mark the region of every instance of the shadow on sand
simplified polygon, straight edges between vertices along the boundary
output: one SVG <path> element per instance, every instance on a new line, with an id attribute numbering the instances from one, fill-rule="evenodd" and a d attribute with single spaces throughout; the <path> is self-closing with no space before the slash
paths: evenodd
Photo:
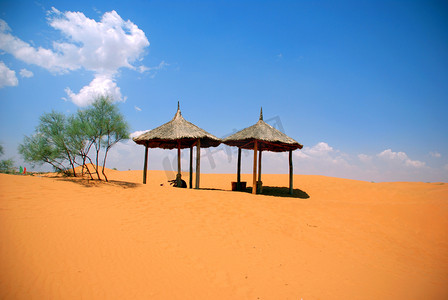
<path id="1" fill-rule="evenodd" d="M 124 189 L 133 188 L 138 187 L 143 185 L 139 183 L 128 182 L 124 181 L 109 180 L 109 182 L 104 181 L 94 180 L 84 178 L 64 177 L 52 177 L 62 181 L 75 183 L 88 188 L 106 186 L 106 185 L 111 186 L 120 187 Z M 285 187 L 263 186 L 263 190 L 261 194 L 262 195 L 281 197 L 307 199 L 311 197 L 304 191 L 299 189 L 293 189 L 293 193 L 291 196 L 289 193 L 289 188 Z M 200 190 L 208 190 L 223 191 L 225 190 L 213 188 L 200 188 Z M 252 193 L 252 187 L 247 187 L 245 190 L 241 191 L 247 193 Z"/>
<path id="2" fill-rule="evenodd" d="M 265 195 L 279 197 L 285 197 L 294 198 L 307 199 L 311 197 L 304 191 L 299 189 L 293 189 L 293 195 L 289 194 L 289 189 L 290 188 L 286 187 L 285 187 L 263 186 L 263 189 L 261 195 Z M 242 192 L 252 193 L 252 187 L 248 187 L 245 191 Z"/>
<path id="3" fill-rule="evenodd" d="M 130 188 L 135 188 L 142 185 L 141 184 L 137 183 L 135 183 L 122 181 L 110 180 L 108 182 L 104 181 L 94 180 L 82 178 L 70 178 L 66 177 L 64 178 L 59 178 L 57 179 L 61 181 L 72 182 L 88 188 L 93 187 L 98 187 L 107 185 L 110 186 L 120 187 L 125 189 Z"/>
<path id="4" fill-rule="evenodd" d="M 311 197 L 304 191 L 299 189 L 294 189 L 292 195 L 289 194 L 289 188 L 285 187 L 281 187 L 263 186 L 263 190 L 261 194 L 262 195 L 281 197 L 307 199 Z M 212 188 L 205 187 L 198 189 L 200 190 L 221 191 L 234 193 L 239 191 L 232 191 L 216 188 Z M 248 193 L 252 193 L 252 187 L 248 187 L 244 190 L 243 190 L 239 192 Z"/>

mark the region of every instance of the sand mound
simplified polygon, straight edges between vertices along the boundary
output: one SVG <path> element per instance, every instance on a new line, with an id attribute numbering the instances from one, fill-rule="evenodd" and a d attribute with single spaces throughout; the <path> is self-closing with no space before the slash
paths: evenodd
<path id="1" fill-rule="evenodd" d="M 391 299 L 448 299 L 448 184 L 408 183 L 372 183 L 319 176 L 294 176 L 295 188 L 310 196 L 296 198 L 267 196 L 228 191 L 235 175 L 202 174 L 201 185 L 208 190 L 177 189 L 166 185 L 170 175 L 162 171 L 149 171 L 147 186 L 141 184 L 142 171 L 108 171 L 111 183 L 68 178 L 49 178 L 0 174 L 0 299 Z M 264 185 L 274 188 L 288 185 L 288 175 L 264 175 Z M 250 182 L 251 175 L 243 175 L 243 180 Z"/>

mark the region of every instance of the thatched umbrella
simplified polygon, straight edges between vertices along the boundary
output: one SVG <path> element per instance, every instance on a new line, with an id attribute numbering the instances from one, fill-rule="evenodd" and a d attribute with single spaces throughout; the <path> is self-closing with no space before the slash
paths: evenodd
<path id="1" fill-rule="evenodd" d="M 146 184 L 148 152 L 148 148 L 178 149 L 178 173 L 176 178 L 177 182 L 177 186 L 180 186 L 181 176 L 181 149 L 190 148 L 190 189 L 192 186 L 192 155 L 193 146 L 196 146 L 197 150 L 196 161 L 196 183 L 195 187 L 199 189 L 200 169 L 200 148 L 216 147 L 221 143 L 220 139 L 184 119 L 181 113 L 178 101 L 178 108 L 174 118 L 170 121 L 133 139 L 135 143 L 145 146 L 145 157 L 144 166 L 143 183 Z"/>
<path id="2" fill-rule="evenodd" d="M 257 186 L 257 151 L 259 151 L 258 168 L 258 180 L 261 185 L 261 157 L 262 151 L 284 152 L 289 150 L 289 173 L 290 195 L 293 191 L 293 176 L 292 151 L 303 148 L 303 146 L 293 139 L 263 121 L 262 109 L 261 108 L 259 121 L 255 124 L 236 133 L 222 140 L 226 145 L 239 147 L 238 148 L 237 186 L 240 186 L 241 160 L 241 149 L 254 149 L 253 181 L 252 193 L 256 194 Z"/>

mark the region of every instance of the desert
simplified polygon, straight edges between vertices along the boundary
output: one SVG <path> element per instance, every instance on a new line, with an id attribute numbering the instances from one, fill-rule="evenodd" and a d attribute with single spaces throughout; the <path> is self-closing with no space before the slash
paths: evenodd
<path id="1" fill-rule="evenodd" d="M 177 299 L 296 300 L 448 300 L 448 1 L 134 1 L 92 1 L 4 0 L 0 2 L 0 300 L 81 300 L 173 300 Z"/>
<path id="2" fill-rule="evenodd" d="M 263 182 L 267 195 L 230 191 L 235 174 L 201 174 L 201 190 L 170 187 L 165 171 L 148 171 L 148 184 L 142 185 L 142 171 L 125 171 L 107 170 L 110 182 L 55 176 L 51 174 L 28 176 L 0 174 L 0 299 L 448 299 L 448 183 L 400 182 L 377 183 L 314 175 L 294 175 L 294 194 L 291 198 L 281 192 L 288 183 L 288 174 L 263 174 Z M 242 174 L 242 180 L 250 182 L 252 174 Z"/>

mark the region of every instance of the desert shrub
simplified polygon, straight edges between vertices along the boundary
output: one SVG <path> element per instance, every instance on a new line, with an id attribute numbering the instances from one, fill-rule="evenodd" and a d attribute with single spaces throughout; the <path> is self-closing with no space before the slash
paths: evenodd
<path id="1" fill-rule="evenodd" d="M 102 163 L 102 173 L 107 182 L 107 177 L 104 170 L 106 165 L 107 155 L 109 151 L 116 143 L 129 137 L 129 127 L 123 116 L 116 105 L 112 103 L 110 97 L 99 97 L 88 107 L 68 117 L 61 113 L 56 112 L 46 113 L 42 115 L 33 135 L 24 137 L 24 141 L 19 147 L 19 152 L 25 160 L 33 165 L 46 163 L 51 165 L 56 171 L 65 173 L 69 172 L 76 176 L 75 166 L 83 166 L 82 170 L 86 169 L 92 179 L 92 175 L 87 167 L 88 163 L 92 164 L 98 179 L 101 180 L 98 166 Z M 100 150 L 104 151 L 104 157 L 100 157 Z M 91 157 L 92 151 L 95 156 Z"/>
<path id="2" fill-rule="evenodd" d="M 0 160 L 0 173 L 6 173 L 10 174 L 15 172 L 14 163 L 15 162 L 11 159 L 6 159 L 8 160 Z M 3 156 L 4 152 L 3 146 L 0 143 L 0 156 Z"/>

